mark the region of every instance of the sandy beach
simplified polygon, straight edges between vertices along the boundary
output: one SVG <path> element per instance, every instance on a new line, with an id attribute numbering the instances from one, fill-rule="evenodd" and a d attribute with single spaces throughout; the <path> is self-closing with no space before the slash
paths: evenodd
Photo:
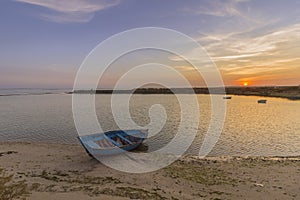
<path id="1" fill-rule="evenodd" d="M 5 143 L 0 144 L 0 164 L 1 168 L 0 191 L 1 199 L 100 199 L 300 199 L 300 157 L 279 158 L 275 157 L 262 158 L 250 157 L 211 157 L 204 159 L 200 159 L 192 157 L 186 157 L 165 168 L 155 172 L 144 174 L 127 174 L 109 168 L 88 156 L 80 145 L 43 144 L 29 143 Z"/>

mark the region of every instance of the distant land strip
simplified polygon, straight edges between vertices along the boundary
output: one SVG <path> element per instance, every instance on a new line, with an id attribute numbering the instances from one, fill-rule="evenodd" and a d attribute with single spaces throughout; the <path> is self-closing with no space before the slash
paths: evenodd
<path id="1" fill-rule="evenodd" d="M 205 87 L 189 88 L 139 88 L 132 90 L 112 90 L 108 89 L 86 90 L 75 90 L 69 93 L 84 94 L 113 94 L 111 93 L 120 94 L 167 94 L 210 94 L 235 95 L 256 96 L 271 97 L 284 98 L 292 100 L 300 100 L 300 86 L 267 86 L 265 87 L 226 87 L 224 92 L 222 87 L 210 88 Z"/>

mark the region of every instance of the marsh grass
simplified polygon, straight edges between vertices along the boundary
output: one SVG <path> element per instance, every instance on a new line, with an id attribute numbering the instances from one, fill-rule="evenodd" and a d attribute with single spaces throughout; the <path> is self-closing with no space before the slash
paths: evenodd
<path id="1" fill-rule="evenodd" d="M 82 184 L 110 184 L 108 183 L 118 184 L 122 182 L 118 179 L 113 177 L 106 176 L 108 177 L 98 177 L 82 176 L 78 175 L 77 177 L 72 177 L 67 173 L 66 173 L 59 171 L 55 171 L 52 173 L 45 170 L 44 170 L 39 174 L 32 174 L 29 176 L 34 177 L 39 177 L 50 181 L 59 182 L 73 183 Z"/>
<path id="2" fill-rule="evenodd" d="M 163 200 L 168 199 L 159 194 L 155 191 L 148 191 L 140 188 L 126 187 L 116 187 L 114 190 L 109 188 L 105 188 L 105 189 L 99 191 L 99 193 L 104 194 L 122 197 L 126 197 L 132 199 L 140 199 L 159 200 Z"/>
<path id="3" fill-rule="evenodd" d="M 238 182 L 237 181 L 229 176 L 226 172 L 219 169 L 215 169 L 200 165 L 192 165 L 188 163 L 182 163 L 179 165 L 172 165 L 165 169 L 167 176 L 177 179 L 183 179 L 202 184 L 207 185 L 218 185 L 225 184 L 234 185 Z"/>
<path id="4" fill-rule="evenodd" d="M 27 184 L 23 181 L 13 182 L 13 175 L 6 175 L 3 169 L 0 169 L 0 199 L 4 199 L 2 200 L 9 199 L 25 199 L 24 195 L 27 194 L 28 194 L 27 189 Z"/>

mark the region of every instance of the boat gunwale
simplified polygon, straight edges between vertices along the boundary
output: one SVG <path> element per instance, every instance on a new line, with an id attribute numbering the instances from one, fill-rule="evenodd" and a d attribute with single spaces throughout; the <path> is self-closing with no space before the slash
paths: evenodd
<path id="1" fill-rule="evenodd" d="M 143 131 L 146 131 L 147 133 L 148 129 L 129 129 L 127 130 L 112 130 L 104 132 L 98 133 L 88 134 L 90 135 L 77 136 L 77 139 L 78 137 L 81 141 L 81 137 L 82 138 L 90 136 L 94 136 L 103 134 L 104 135 L 107 133 L 120 132 L 124 132 L 126 133 L 128 131 L 137 131 L 141 132 L 145 134 Z"/>
<path id="2" fill-rule="evenodd" d="M 119 149 L 125 151 L 127 151 L 123 149 L 132 146 L 141 144 L 145 139 L 146 137 L 139 137 L 138 136 L 139 140 L 135 142 L 128 140 L 132 143 L 131 144 L 121 145 L 120 146 L 115 144 L 116 142 L 108 136 L 105 134 L 110 134 L 112 133 L 117 135 L 115 136 L 119 136 L 119 134 L 123 137 L 120 133 L 125 133 L 130 131 L 134 131 L 137 133 L 133 134 L 126 134 L 134 137 L 134 135 L 142 133 L 143 135 L 144 136 L 148 135 L 144 131 L 148 132 L 148 129 L 129 129 L 127 130 L 114 130 L 100 133 L 90 134 L 91 135 L 77 136 L 77 137 L 80 141 L 80 142 L 84 147 L 87 151 L 87 148 L 94 150 L 102 150 L 100 151 Z M 102 135 L 104 136 L 100 139 L 98 140 L 102 140 L 104 139 L 110 141 L 115 146 L 104 148 L 102 147 L 93 140 L 92 142 L 93 142 L 99 146 L 97 148 L 90 146 L 84 142 L 86 141 L 83 139 L 86 138 L 96 136 L 100 136 Z M 88 147 L 85 146 L 87 145 Z"/>

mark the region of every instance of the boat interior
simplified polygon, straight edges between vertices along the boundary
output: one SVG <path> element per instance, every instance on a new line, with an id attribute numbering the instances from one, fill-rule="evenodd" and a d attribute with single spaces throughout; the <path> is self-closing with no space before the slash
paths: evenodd
<path id="1" fill-rule="evenodd" d="M 119 148 L 124 147 L 128 145 L 132 145 L 138 143 L 140 140 L 141 142 L 142 135 L 137 133 L 138 134 L 130 134 L 132 135 L 127 134 L 124 132 L 117 132 L 113 133 L 107 133 L 100 135 L 95 135 L 94 137 L 90 138 L 86 138 L 84 142 L 85 143 L 91 147 L 97 149 L 101 149 L 114 148 L 118 147 Z"/>

